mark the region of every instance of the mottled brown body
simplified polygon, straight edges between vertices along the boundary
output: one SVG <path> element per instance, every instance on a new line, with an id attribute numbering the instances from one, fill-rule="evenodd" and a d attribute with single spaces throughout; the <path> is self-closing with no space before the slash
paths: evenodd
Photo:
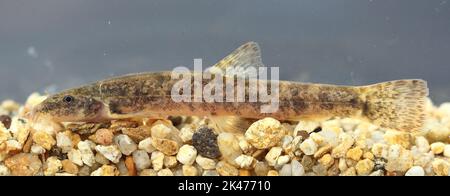
<path id="1" fill-rule="evenodd" d="M 223 92 L 225 92 L 223 101 L 210 103 L 204 101 L 200 102 L 182 102 L 178 103 L 171 99 L 171 91 L 174 84 L 180 80 L 179 78 L 171 79 L 171 72 L 161 72 L 159 73 L 146 73 L 121 77 L 98 82 L 90 86 L 91 95 L 98 98 L 109 107 L 110 118 L 119 118 L 129 116 L 149 116 L 186 115 L 209 116 L 223 115 L 238 116 L 246 118 L 260 118 L 268 116 L 283 120 L 323 116 L 347 116 L 357 114 L 363 107 L 363 101 L 359 96 L 359 89 L 352 87 L 297 83 L 284 81 L 280 81 L 279 111 L 272 113 L 261 113 L 261 106 L 268 103 L 259 101 L 255 102 L 250 102 L 248 98 L 251 87 L 248 80 L 245 83 L 245 102 L 238 102 L 236 100 L 232 102 L 226 102 L 226 90 L 224 84 Z M 202 79 L 203 86 L 211 82 L 211 79 Z M 193 97 L 194 82 L 191 82 L 192 95 Z M 234 92 L 237 92 L 237 82 L 235 82 Z M 223 77 L 224 81 L 232 79 L 229 77 Z"/>

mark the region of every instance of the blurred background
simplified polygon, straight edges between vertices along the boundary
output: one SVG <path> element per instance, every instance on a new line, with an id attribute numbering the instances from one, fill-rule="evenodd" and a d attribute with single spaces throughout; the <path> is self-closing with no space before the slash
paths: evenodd
<path id="1" fill-rule="evenodd" d="M 254 40 L 260 44 L 264 63 L 268 66 L 280 66 L 280 79 L 348 85 L 361 85 L 389 80 L 409 78 L 420 78 L 428 80 L 432 99 L 436 103 L 450 100 L 450 3 L 445 0 L 340 0 L 282 0 L 265 1 L 233 0 L 228 1 L 198 0 L 125 1 L 121 0 L 0 0 L 0 100 L 10 98 L 23 102 L 31 92 L 53 92 L 112 76 L 135 72 L 170 70 L 176 66 L 193 67 L 193 58 L 203 58 L 204 67 L 211 65 L 245 42 Z"/>

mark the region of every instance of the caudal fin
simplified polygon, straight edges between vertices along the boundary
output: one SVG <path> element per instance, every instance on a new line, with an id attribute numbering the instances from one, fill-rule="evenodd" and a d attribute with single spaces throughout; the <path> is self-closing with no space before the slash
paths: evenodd
<path id="1" fill-rule="evenodd" d="M 428 90 L 426 81 L 417 79 L 413 79 L 411 80 L 399 80 L 380 83 L 363 87 L 364 94 L 366 95 L 366 103 L 364 108 L 363 115 L 373 123 L 385 128 L 395 129 L 401 131 L 417 131 L 422 128 L 425 118 L 425 102 L 428 95 Z"/>

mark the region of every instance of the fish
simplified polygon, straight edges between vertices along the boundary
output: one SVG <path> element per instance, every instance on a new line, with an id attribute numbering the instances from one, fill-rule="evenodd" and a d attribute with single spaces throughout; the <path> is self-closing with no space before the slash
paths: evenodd
<path id="1" fill-rule="evenodd" d="M 422 128 L 425 120 L 425 104 L 428 93 L 427 81 L 419 79 L 412 79 L 396 80 L 361 86 L 350 86 L 295 82 L 297 81 L 278 81 L 277 110 L 272 112 L 261 112 L 261 106 L 268 103 L 259 100 L 251 102 L 247 100 L 243 101 L 174 101 L 172 90 L 183 78 L 173 77 L 173 71 L 163 71 L 161 72 L 146 72 L 114 77 L 59 92 L 50 96 L 32 109 L 30 116 L 34 121 L 45 120 L 50 120 L 54 122 L 98 122 L 121 119 L 146 118 L 164 118 L 168 116 L 203 116 L 211 119 L 224 131 L 242 131 L 254 121 L 258 119 L 269 117 L 282 121 L 295 121 L 347 117 L 362 119 L 386 129 L 392 129 L 402 131 L 417 131 Z M 231 68 L 263 67 L 260 48 L 256 42 L 248 42 L 238 48 L 206 71 L 211 74 Z M 245 98 L 250 97 L 251 82 L 260 82 L 264 85 L 269 84 L 272 80 L 263 80 L 244 77 Z M 207 84 L 215 78 L 236 81 L 240 73 L 236 76 L 229 74 L 219 74 L 210 79 L 201 77 L 201 84 Z M 187 72 L 192 77 L 201 76 L 205 72 Z M 193 92 L 197 87 L 194 82 L 188 85 Z M 238 89 L 237 82 L 233 82 L 233 88 Z M 225 94 L 228 92 L 223 88 Z"/>

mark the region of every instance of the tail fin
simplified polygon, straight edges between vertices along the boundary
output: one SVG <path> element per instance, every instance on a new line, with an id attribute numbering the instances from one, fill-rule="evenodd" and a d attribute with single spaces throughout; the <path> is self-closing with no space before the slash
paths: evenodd
<path id="1" fill-rule="evenodd" d="M 363 91 L 366 96 L 366 101 L 363 113 L 363 115 L 373 123 L 385 128 L 395 129 L 401 131 L 417 131 L 422 128 L 425 118 L 425 102 L 428 95 L 428 90 L 426 81 L 417 79 L 411 80 L 399 80 L 380 83 L 363 87 Z"/>

